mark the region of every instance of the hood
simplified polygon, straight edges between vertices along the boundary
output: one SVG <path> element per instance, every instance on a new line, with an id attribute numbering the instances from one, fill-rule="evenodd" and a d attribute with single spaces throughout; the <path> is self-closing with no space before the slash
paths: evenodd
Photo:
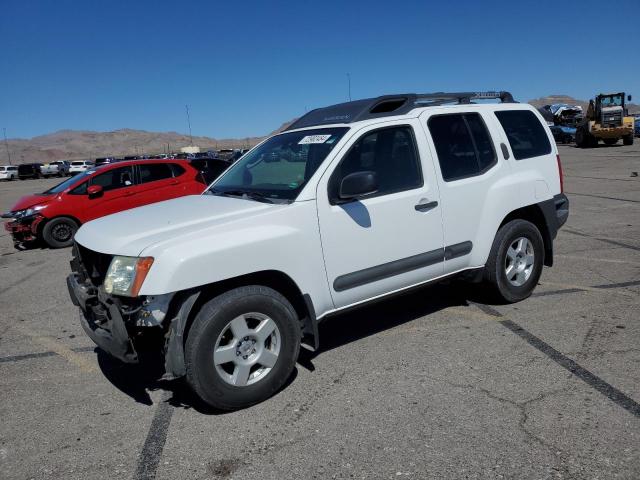
<path id="1" fill-rule="evenodd" d="M 38 205 L 46 204 L 50 202 L 55 198 L 56 194 L 31 194 L 33 195 L 24 196 L 11 208 L 11 212 L 26 209 Z"/>
<path id="2" fill-rule="evenodd" d="M 209 228 L 229 224 L 239 220 L 246 221 L 248 216 L 257 216 L 287 207 L 287 205 L 261 203 L 257 201 L 210 195 L 191 195 L 128 210 L 94 220 L 82 226 L 75 235 L 75 240 L 86 248 L 103 253 L 131 256 L 139 256 L 144 249 L 154 244 L 177 237 L 196 233 Z"/>

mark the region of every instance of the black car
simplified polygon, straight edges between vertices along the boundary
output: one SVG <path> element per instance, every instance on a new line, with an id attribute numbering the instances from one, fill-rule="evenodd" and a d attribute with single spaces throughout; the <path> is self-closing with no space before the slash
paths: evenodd
<path id="1" fill-rule="evenodd" d="M 210 184 L 224 172 L 232 163 L 230 161 L 219 159 L 214 159 L 203 157 L 191 159 L 190 164 L 195 168 L 199 170 L 207 184 Z"/>
<path id="2" fill-rule="evenodd" d="M 42 165 L 41 163 L 31 163 L 27 164 L 23 164 L 18 166 L 18 178 L 22 180 L 29 179 L 27 178 L 37 179 L 42 177 L 41 169 Z"/>

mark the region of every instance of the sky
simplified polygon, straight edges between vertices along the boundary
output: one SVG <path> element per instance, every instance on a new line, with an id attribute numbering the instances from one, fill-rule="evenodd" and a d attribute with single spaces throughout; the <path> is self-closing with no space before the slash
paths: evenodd
<path id="1" fill-rule="evenodd" d="M 640 0 L 587 0 L 383 1 L 280 1 L 48 0 L 1 0 L 0 11 L 0 124 L 9 138 L 27 138 L 64 129 L 108 131 L 124 128 L 189 133 L 184 105 L 189 105 L 193 134 L 221 138 L 240 138 L 265 135 L 310 109 L 349 100 L 349 78 L 353 100 L 392 93 L 444 91 L 510 90 L 521 102 L 550 94 L 566 94 L 585 100 L 602 91 L 625 91 L 640 99 Z"/>

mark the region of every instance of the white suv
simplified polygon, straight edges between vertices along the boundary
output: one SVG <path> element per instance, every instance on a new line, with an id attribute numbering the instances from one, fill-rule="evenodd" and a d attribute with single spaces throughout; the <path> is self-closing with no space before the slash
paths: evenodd
<path id="1" fill-rule="evenodd" d="M 73 302 L 82 309 L 81 322 L 89 336 L 103 349 L 126 362 L 137 362 L 136 341 L 145 331 L 161 333 L 157 349 L 164 352 L 166 379 L 186 376 L 189 385 L 206 403 L 221 409 L 236 409 L 264 400 L 282 387 L 293 370 L 301 344 L 312 349 L 319 347 L 318 321 L 345 309 L 404 290 L 455 275 L 487 283 L 504 301 L 515 302 L 530 296 L 545 265 L 552 266 L 553 239 L 568 215 L 568 200 L 562 192 L 562 170 L 552 134 L 536 108 L 514 102 L 510 93 L 391 95 L 312 110 L 281 133 L 268 138 L 237 161 L 201 195 L 178 198 L 97 219 L 78 229 L 68 286 Z M 499 97 L 501 103 L 474 104 L 474 100 Z"/>
<path id="2" fill-rule="evenodd" d="M 18 178 L 18 168 L 17 166 L 7 165 L 3 165 L 5 166 L 0 166 L 0 180 L 6 180 L 10 181 L 14 179 Z"/>
<path id="3" fill-rule="evenodd" d="M 71 162 L 68 170 L 69 174 L 75 174 L 84 172 L 95 167 L 94 163 L 89 161 L 75 161 Z"/>

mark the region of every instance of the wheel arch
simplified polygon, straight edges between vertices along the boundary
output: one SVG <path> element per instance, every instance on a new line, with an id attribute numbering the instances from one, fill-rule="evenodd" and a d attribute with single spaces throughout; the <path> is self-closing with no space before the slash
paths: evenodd
<path id="1" fill-rule="evenodd" d="M 553 236 L 549 226 L 543 209 L 537 204 L 533 204 L 514 210 L 507 214 L 498 227 L 500 228 L 509 222 L 516 219 L 520 219 L 528 221 L 535 225 L 541 233 L 544 244 L 544 258 L 543 265 L 551 267 L 553 264 Z"/>
<path id="2" fill-rule="evenodd" d="M 302 345 L 311 350 L 316 350 L 319 345 L 319 339 L 316 316 L 312 300 L 309 294 L 303 294 L 293 279 L 283 272 L 276 270 L 265 270 L 214 282 L 195 288 L 176 293 L 170 302 L 167 317 L 171 320 L 167 327 L 170 333 L 166 346 L 165 363 L 167 378 L 175 378 L 185 375 L 184 362 L 184 348 L 190 329 L 197 314 L 202 306 L 211 299 L 234 288 L 252 285 L 258 285 L 271 288 L 285 297 L 292 305 L 301 323 L 302 339 Z"/>

